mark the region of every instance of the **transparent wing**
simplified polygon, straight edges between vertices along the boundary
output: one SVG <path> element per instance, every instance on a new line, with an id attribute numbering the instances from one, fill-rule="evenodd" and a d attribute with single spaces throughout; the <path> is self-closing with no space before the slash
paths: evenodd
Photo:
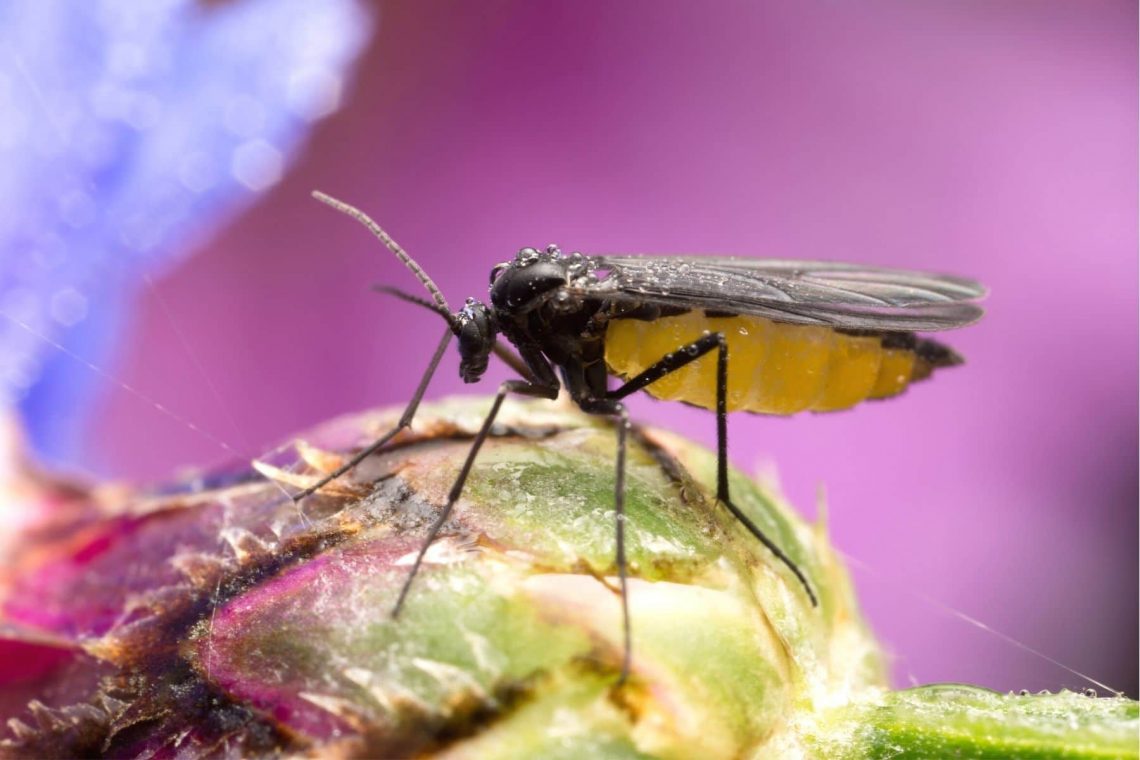
<path id="1" fill-rule="evenodd" d="M 579 291 L 584 295 L 628 302 L 645 302 L 730 313 L 750 314 L 785 322 L 824 325 L 853 329 L 900 331 L 933 331 L 957 328 L 975 322 L 984 312 L 973 302 L 985 296 L 986 288 L 971 280 L 945 275 L 827 262 L 718 257 L 603 255 L 588 257 L 598 271 L 600 281 Z"/>

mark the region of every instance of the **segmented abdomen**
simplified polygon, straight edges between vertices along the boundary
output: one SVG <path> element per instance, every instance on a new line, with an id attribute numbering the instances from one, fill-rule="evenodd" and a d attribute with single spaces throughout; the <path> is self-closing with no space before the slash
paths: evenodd
<path id="1" fill-rule="evenodd" d="M 655 362 L 701 336 L 706 331 L 724 333 L 729 347 L 727 409 L 786 416 L 801 411 L 830 411 L 848 408 L 868 398 L 883 398 L 900 394 L 912 381 L 926 377 L 933 367 L 911 347 L 884 346 L 882 335 L 851 335 L 827 327 L 780 323 L 754 316 L 708 317 L 700 310 L 649 321 L 630 319 L 612 320 L 607 327 L 605 360 L 612 373 L 628 380 Z M 716 351 L 649 385 L 646 390 L 659 399 L 678 400 L 713 410 L 716 405 Z"/>

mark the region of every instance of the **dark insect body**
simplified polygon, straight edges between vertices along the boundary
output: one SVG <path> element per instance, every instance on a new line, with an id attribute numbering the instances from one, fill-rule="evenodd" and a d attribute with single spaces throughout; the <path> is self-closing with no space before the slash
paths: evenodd
<path id="1" fill-rule="evenodd" d="M 864 400 L 892 397 L 939 368 L 962 363 L 954 352 L 935 341 L 916 337 L 914 332 L 952 329 L 976 321 L 983 312 L 974 302 L 986 293 L 976 282 L 955 277 L 833 263 L 730 258 L 563 255 L 555 246 L 521 249 L 514 259 L 491 269 L 490 306 L 472 298 L 454 315 L 430 278 L 378 225 L 358 210 L 319 192 L 314 197 L 363 223 L 414 273 L 432 297 L 429 301 L 386 286 L 379 289 L 438 312 L 448 326 L 398 426 L 293 498 L 298 502 L 352 469 L 410 424 L 452 336 L 458 339 L 461 379 L 470 384 L 481 379 L 494 352 L 521 376 L 502 383 L 440 513 L 421 547 L 392 612 L 398 615 L 427 549 L 446 522 L 507 394 L 555 399 L 563 388 L 583 411 L 615 419 L 617 434 L 615 494 L 616 562 L 621 588 L 625 642 L 621 681 L 628 677 L 631 652 L 624 539 L 624 482 L 629 416 L 622 399 L 641 390 L 715 411 L 717 427 L 717 500 L 788 568 L 815 606 L 818 598 L 801 569 L 730 500 L 727 468 L 727 413 L 737 410 L 778 415 L 848 408 Z M 517 349 L 517 356 L 498 341 L 500 333 Z M 608 387 L 611 374 L 624 380 L 615 390 Z"/>

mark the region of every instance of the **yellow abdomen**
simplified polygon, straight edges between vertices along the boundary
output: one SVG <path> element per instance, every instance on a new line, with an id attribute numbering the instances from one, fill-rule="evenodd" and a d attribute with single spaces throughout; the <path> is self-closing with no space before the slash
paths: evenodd
<path id="1" fill-rule="evenodd" d="M 628 380 L 666 356 L 700 337 L 706 331 L 724 333 L 729 344 L 727 409 L 786 416 L 800 411 L 830 411 L 848 408 L 866 399 L 889 397 L 902 392 L 912 380 L 927 375 L 930 369 L 920 367 L 916 377 L 916 363 L 922 363 L 911 348 L 884 348 L 881 337 L 844 334 L 829 327 L 780 323 L 754 316 L 709 317 L 699 310 L 654 320 L 617 319 L 608 324 L 605 342 L 605 360 L 611 372 Z M 649 385 L 646 390 L 656 398 L 682 401 L 712 410 L 716 407 L 716 351 Z"/>

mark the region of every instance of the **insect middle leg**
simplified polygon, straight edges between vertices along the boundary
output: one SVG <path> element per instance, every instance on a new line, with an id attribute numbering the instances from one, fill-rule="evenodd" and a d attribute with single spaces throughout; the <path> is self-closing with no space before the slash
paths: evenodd
<path id="1" fill-rule="evenodd" d="M 729 491 L 727 449 L 727 384 L 728 346 L 723 333 L 705 333 L 707 334 L 667 355 L 615 390 L 608 393 L 606 398 L 621 399 L 686 366 L 713 350 L 717 350 L 717 371 L 716 375 L 717 393 L 717 498 L 743 526 L 789 568 L 802 585 L 814 606 L 818 606 L 818 600 L 805 575 L 789 556 L 740 510 L 731 500 Z"/>
<path id="2" fill-rule="evenodd" d="M 627 565 L 624 536 L 625 520 L 624 506 L 627 439 L 630 426 L 629 414 L 624 404 L 614 399 L 591 399 L 580 402 L 581 409 L 588 413 L 617 417 L 617 444 L 614 504 L 615 504 L 616 562 L 619 577 L 623 624 L 623 656 L 618 685 L 624 684 L 629 675 L 631 663 L 632 644 L 627 587 Z"/>
<path id="3" fill-rule="evenodd" d="M 510 380 L 502 384 L 486 417 L 469 450 L 463 465 L 449 492 L 446 504 L 431 527 L 418 552 L 412 567 L 405 580 L 391 614 L 394 619 L 399 615 L 412 583 L 418 572 L 426 552 L 446 522 L 455 504 L 459 499 L 476 457 L 489 434 L 490 429 L 507 395 L 511 394 L 555 400 L 558 396 L 559 385 L 534 384 L 524 380 Z"/>

